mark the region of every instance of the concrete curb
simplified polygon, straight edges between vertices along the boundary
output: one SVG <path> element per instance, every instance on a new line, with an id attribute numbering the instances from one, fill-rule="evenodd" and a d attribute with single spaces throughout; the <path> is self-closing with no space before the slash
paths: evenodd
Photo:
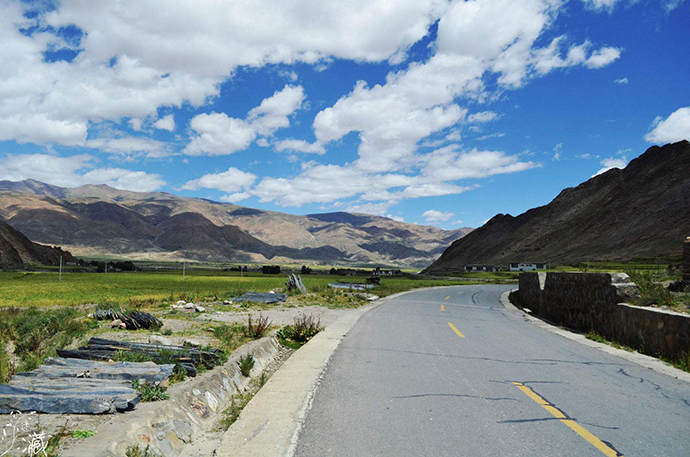
<path id="1" fill-rule="evenodd" d="M 606 344 L 600 343 L 587 339 L 583 334 L 573 332 L 551 324 L 543 320 L 523 311 L 515 306 L 509 301 L 508 297 L 510 293 L 519 289 L 512 289 L 501 295 L 500 299 L 501 303 L 506 309 L 521 313 L 527 321 L 541 328 L 582 344 L 622 358 L 628 361 L 652 370 L 686 382 L 690 383 L 690 374 L 682 370 L 676 368 L 656 358 L 647 355 L 615 348 Z"/>
<path id="2" fill-rule="evenodd" d="M 314 393 L 330 359 L 343 338 L 355 324 L 361 316 L 392 296 L 379 300 L 373 304 L 362 307 L 338 319 L 292 355 L 285 363 L 269 380 L 243 410 L 237 422 L 226 432 L 216 452 L 216 456 L 255 456 L 260 457 L 277 456 L 291 456 L 294 452 L 302 423 L 311 403 Z"/>

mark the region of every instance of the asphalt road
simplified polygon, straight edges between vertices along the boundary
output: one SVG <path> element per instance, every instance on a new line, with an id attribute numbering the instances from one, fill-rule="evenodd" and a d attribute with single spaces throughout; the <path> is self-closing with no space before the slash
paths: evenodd
<path id="1" fill-rule="evenodd" d="M 295 456 L 592 456 L 611 455 L 642 456 L 690 456 L 690 384 L 683 382 L 549 332 L 526 321 L 521 312 L 504 309 L 498 297 L 511 287 L 486 285 L 433 289 L 406 294 L 381 305 L 364 315 L 343 340 L 333 356 L 317 390 L 300 435 Z"/>

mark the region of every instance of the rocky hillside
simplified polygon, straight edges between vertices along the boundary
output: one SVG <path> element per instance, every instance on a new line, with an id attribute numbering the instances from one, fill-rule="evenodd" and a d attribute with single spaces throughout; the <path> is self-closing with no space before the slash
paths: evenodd
<path id="1" fill-rule="evenodd" d="M 6 267 L 21 266 L 27 264 L 59 265 L 60 257 L 63 256 L 63 262 L 75 262 L 76 260 L 70 253 L 56 247 L 52 247 L 44 246 L 31 242 L 27 237 L 4 222 L 0 221 L 0 267 Z"/>
<path id="2" fill-rule="evenodd" d="M 690 142 L 682 141 L 662 147 L 652 147 L 622 169 L 612 169 L 573 188 L 565 189 L 548 205 L 532 209 L 516 217 L 500 214 L 467 236 L 455 242 L 425 272 L 436 274 L 458 270 L 468 264 L 485 264 L 506 265 L 510 262 L 534 262 L 569 263 L 590 260 L 627 260 L 635 258 L 676 256 L 681 254 L 683 240 L 690 234 Z"/>
<path id="3" fill-rule="evenodd" d="M 318 262 L 330 264 L 374 264 L 419 267 L 426 267 L 441 254 L 448 244 L 470 232 L 469 228 L 447 231 L 434 227 L 398 222 L 387 218 L 362 214 L 334 213 L 299 216 L 255 209 L 201 199 L 182 197 L 166 193 L 139 193 L 92 185 L 75 188 L 62 188 L 31 180 L 19 182 L 0 181 L 0 217 L 34 241 L 47 244 L 60 244 L 78 255 L 107 255 L 164 260 L 185 259 L 224 262 Z"/>

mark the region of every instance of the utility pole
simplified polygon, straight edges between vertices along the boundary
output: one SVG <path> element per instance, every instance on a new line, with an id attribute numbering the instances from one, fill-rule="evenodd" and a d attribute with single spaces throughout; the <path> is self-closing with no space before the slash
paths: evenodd
<path id="1" fill-rule="evenodd" d="M 183 262 L 183 279 L 185 278 L 186 268 L 186 262 Z"/>
<path id="2" fill-rule="evenodd" d="M 61 283 L 62 270 L 63 262 L 63 258 L 64 257 L 60 256 L 60 260 L 59 275 L 59 282 Z"/>

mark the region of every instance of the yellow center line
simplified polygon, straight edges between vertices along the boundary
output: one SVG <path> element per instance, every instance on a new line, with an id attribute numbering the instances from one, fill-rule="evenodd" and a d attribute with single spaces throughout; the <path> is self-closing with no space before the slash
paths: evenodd
<path id="1" fill-rule="evenodd" d="M 539 395 L 530 388 L 519 382 L 512 382 L 516 387 L 560 421 L 595 447 L 605 455 L 611 457 L 622 457 L 622 455 L 580 425 L 574 420 L 569 418 L 561 411 L 548 401 Z"/>
<path id="2" fill-rule="evenodd" d="M 454 324 L 449 322 L 448 324 L 450 327 L 459 337 L 464 338 L 465 338 L 463 334 L 454 326 Z"/>
<path id="3" fill-rule="evenodd" d="M 444 305 L 441 305 L 440 307 L 443 312 L 445 309 Z"/>
<path id="4" fill-rule="evenodd" d="M 448 296 L 444 299 L 447 300 L 451 299 L 450 298 L 450 296 Z"/>

